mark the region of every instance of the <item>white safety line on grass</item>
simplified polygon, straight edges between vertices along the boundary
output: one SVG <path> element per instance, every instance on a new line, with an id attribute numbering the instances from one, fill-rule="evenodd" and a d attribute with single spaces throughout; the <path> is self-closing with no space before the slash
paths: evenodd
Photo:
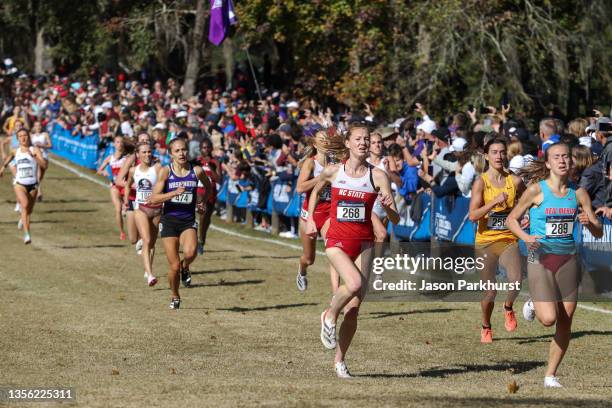
<path id="1" fill-rule="evenodd" d="M 225 234 L 247 239 L 274 244 L 297 250 L 302 252 L 302 247 L 297 245 L 292 244 L 268 238 L 255 237 L 240 233 L 227 229 L 211 224 L 210 228 L 214 230 Z M 60 161 L 54 159 L 50 159 L 51 162 L 79 176 L 95 183 L 101 186 L 108 188 L 108 184 L 101 181 L 89 175 L 88 175 L 73 167 Z M 324 256 L 326 255 L 324 251 L 317 250 L 316 254 Z"/>
<path id="2" fill-rule="evenodd" d="M 302 251 L 302 247 L 277 240 L 266 238 L 254 237 L 240 233 L 211 224 L 210 228 L 216 231 L 229 235 L 252 240 L 269 243 L 297 250 Z M 78 176 L 108 189 L 108 184 L 86 174 L 71 166 L 54 159 L 49 158 L 51 162 L 73 173 L 78 175 Z M 578 304 L 577 307 L 587 310 L 607 314 L 612 314 L 612 310 L 605 309 L 581 304 Z M 325 252 L 318 250 L 317 249 L 316 254 L 325 256 Z"/>
<path id="3" fill-rule="evenodd" d="M 97 184 L 107 188 L 109 187 L 109 184 L 101 181 L 74 168 L 60 161 L 56 160 L 52 158 L 49 158 L 49 161 L 77 175 L 82 178 L 84 178 Z"/>
<path id="4" fill-rule="evenodd" d="M 281 241 L 272 239 L 266 238 L 255 237 L 243 234 L 211 224 L 210 229 L 214 230 L 230 235 L 247 239 L 270 243 L 290 248 L 301 251 L 303 250 L 301 246 L 295 245 Z M 316 253 L 319 255 L 325 256 L 326 255 L 324 251 L 317 250 Z"/>

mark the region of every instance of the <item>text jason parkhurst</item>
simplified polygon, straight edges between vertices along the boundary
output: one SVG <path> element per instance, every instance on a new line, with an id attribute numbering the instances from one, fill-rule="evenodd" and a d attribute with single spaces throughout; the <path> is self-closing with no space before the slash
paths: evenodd
<path id="1" fill-rule="evenodd" d="M 520 291 L 520 282 L 508 282 L 478 281 L 472 282 L 464 280 L 459 280 L 456 282 L 434 282 L 423 280 L 419 282 L 403 279 L 396 282 L 385 282 L 381 280 L 374 280 L 372 285 L 374 290 L 379 291 L 400 291 L 404 292 L 417 291 L 441 291 L 445 292 L 452 291 L 489 291 L 493 290 L 500 291 Z"/>

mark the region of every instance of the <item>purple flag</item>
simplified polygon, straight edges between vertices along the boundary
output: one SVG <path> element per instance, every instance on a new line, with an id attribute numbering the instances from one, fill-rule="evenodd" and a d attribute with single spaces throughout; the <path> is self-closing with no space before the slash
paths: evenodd
<path id="1" fill-rule="evenodd" d="M 210 16 L 209 40 L 218 47 L 223 42 L 227 34 L 229 26 L 237 23 L 237 21 L 233 5 L 232 0 L 210 0 L 211 5 Z"/>

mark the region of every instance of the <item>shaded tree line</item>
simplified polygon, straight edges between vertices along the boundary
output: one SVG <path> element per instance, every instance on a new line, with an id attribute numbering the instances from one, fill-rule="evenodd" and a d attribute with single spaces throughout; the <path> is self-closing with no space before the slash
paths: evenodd
<path id="1" fill-rule="evenodd" d="M 368 102 L 381 116 L 400 116 L 414 102 L 419 101 L 441 110 L 465 108 L 469 104 L 497 104 L 504 92 L 516 108 L 536 115 L 548 113 L 554 107 L 570 116 L 579 115 L 592 106 L 609 104 L 612 91 L 610 6 L 605 0 L 548 1 L 524 0 L 418 0 L 409 2 L 397 0 L 239 0 L 235 3 L 240 25 L 232 29 L 233 40 L 224 46 L 223 63 L 232 66 L 238 46 L 249 47 L 267 87 L 283 87 L 307 96 L 338 101 L 354 108 Z M 0 6 L 0 56 L 11 56 L 18 64 L 38 73 L 45 71 L 45 58 L 71 72 L 86 73 L 94 66 L 115 70 L 136 71 L 144 69 L 152 75 L 184 78 L 196 89 L 204 74 L 213 72 L 213 45 L 207 42 L 209 0 L 99 0 L 83 2 L 64 0 L 4 0 Z"/>

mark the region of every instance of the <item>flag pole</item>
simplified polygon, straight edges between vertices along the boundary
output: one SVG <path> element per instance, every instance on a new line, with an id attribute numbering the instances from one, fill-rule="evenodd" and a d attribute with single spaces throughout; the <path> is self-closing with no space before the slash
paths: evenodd
<path id="1" fill-rule="evenodd" d="M 246 53 L 247 57 L 250 67 L 251 71 L 255 84 L 258 95 L 260 100 L 263 100 L 262 96 L 257 78 L 252 62 L 248 48 L 246 48 Z"/>

